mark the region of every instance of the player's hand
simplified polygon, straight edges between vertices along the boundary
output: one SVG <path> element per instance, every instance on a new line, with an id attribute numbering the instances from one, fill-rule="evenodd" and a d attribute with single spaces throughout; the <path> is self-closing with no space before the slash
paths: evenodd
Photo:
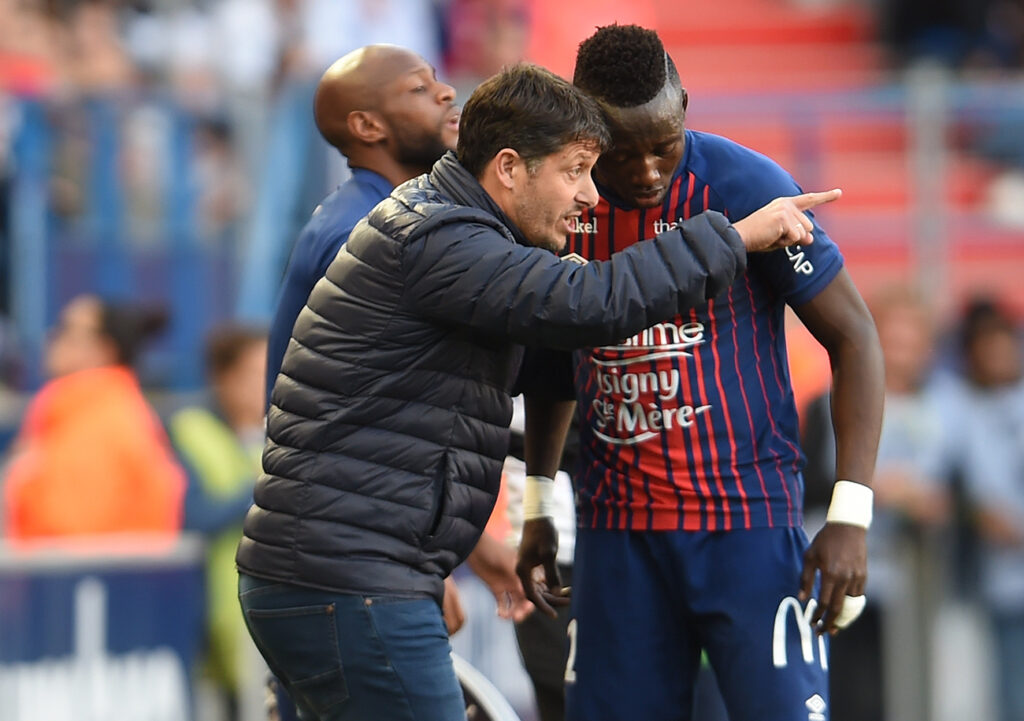
<path id="1" fill-rule="evenodd" d="M 820 574 L 821 583 L 815 611 L 811 619 L 812 624 L 817 626 L 820 633 L 836 634 L 840 629 L 836 622 L 847 596 L 855 597 L 864 595 L 867 572 L 866 529 L 854 525 L 839 523 L 828 523 L 817 535 L 805 553 L 799 598 L 802 603 L 812 596 L 816 574 Z"/>
<path id="2" fill-rule="evenodd" d="M 490 589 L 496 600 L 497 612 L 500 617 L 518 622 L 526 618 L 534 609 L 533 604 L 528 601 L 516 572 L 516 552 L 485 532 L 481 537 L 467 561 L 471 569 Z"/>
<path id="3" fill-rule="evenodd" d="M 733 227 L 737 230 L 748 252 L 759 252 L 775 250 L 793 245 L 807 245 L 813 242 L 813 224 L 805 212 L 819 205 L 835 201 L 843 192 L 839 189 L 822 192 L 806 193 L 801 195 L 777 198 L 765 206 L 743 219 L 733 223 Z"/>
<path id="4" fill-rule="evenodd" d="M 519 551 L 519 559 L 516 567 L 516 571 L 525 591 L 527 597 L 540 611 L 553 618 L 558 617 L 555 607 L 568 605 L 571 601 L 562 586 L 556 563 L 558 545 L 558 537 L 553 520 L 549 517 L 541 517 L 525 521 Z M 535 569 L 543 569 L 543 574 L 535 573 Z"/>
<path id="5" fill-rule="evenodd" d="M 449 636 L 453 635 L 464 625 L 466 617 L 456 585 L 450 576 L 445 579 L 444 586 L 444 592 L 442 608 L 443 618 L 447 628 Z"/>

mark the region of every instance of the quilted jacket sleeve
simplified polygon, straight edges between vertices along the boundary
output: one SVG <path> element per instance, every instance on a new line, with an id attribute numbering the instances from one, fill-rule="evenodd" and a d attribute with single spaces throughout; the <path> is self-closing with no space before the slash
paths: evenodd
<path id="1" fill-rule="evenodd" d="M 679 228 L 635 244 L 604 261 L 580 265 L 562 260 L 548 251 L 514 244 L 495 228 L 483 222 L 452 222 L 439 224 L 406 247 L 402 263 L 406 281 L 404 299 L 408 309 L 436 321 L 456 324 L 507 337 L 521 344 L 567 349 L 612 343 L 699 305 L 728 288 L 746 267 L 746 254 L 738 234 L 721 214 L 709 211 L 684 222 Z"/>

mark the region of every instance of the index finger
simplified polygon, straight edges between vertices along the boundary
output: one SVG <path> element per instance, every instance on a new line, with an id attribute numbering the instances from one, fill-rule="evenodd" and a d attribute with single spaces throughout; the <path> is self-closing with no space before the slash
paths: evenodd
<path id="1" fill-rule="evenodd" d="M 833 605 L 833 593 L 835 589 L 835 585 L 831 578 L 823 574 L 818 596 L 817 606 L 811 620 L 812 626 L 817 626 L 825 616 L 826 611 L 830 610 Z"/>
<path id="2" fill-rule="evenodd" d="M 545 581 L 549 589 L 562 589 L 562 584 L 559 572 L 556 563 L 555 559 L 548 559 L 544 565 Z"/>
<path id="3" fill-rule="evenodd" d="M 801 602 L 805 601 L 810 598 L 813 592 L 813 586 L 817 569 L 815 565 L 809 561 L 805 561 L 803 567 L 801 575 L 800 591 L 798 597 Z"/>
<path id="4" fill-rule="evenodd" d="M 808 210 L 822 204 L 832 202 L 840 198 L 842 194 L 842 190 L 838 188 L 827 191 L 807 193 L 793 197 L 792 200 L 795 206 L 800 210 Z"/>

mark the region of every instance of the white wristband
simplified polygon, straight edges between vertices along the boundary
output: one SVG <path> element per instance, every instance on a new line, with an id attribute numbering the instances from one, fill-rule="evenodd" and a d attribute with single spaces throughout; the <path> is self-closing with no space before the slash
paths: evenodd
<path id="1" fill-rule="evenodd" d="M 554 479 L 536 475 L 528 475 L 525 480 L 523 500 L 523 521 L 544 517 L 552 517 L 554 513 Z"/>
<path id="2" fill-rule="evenodd" d="M 826 515 L 826 521 L 830 523 L 840 523 L 858 526 L 866 529 L 870 527 L 872 516 L 873 492 L 871 488 L 863 484 L 845 480 L 837 480 L 834 485 L 831 502 Z"/>

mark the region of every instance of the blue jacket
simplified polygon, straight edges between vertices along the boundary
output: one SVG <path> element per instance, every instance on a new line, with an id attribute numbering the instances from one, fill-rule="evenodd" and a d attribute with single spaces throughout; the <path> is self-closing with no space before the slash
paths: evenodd
<path id="1" fill-rule="evenodd" d="M 255 576 L 334 591 L 442 598 L 442 579 L 471 552 L 488 519 L 498 490 L 512 410 L 510 395 L 525 344 L 563 349 L 614 343 L 703 302 L 729 286 L 745 267 L 746 255 L 737 233 L 720 213 L 705 213 L 654 239 L 638 243 L 606 262 L 578 265 L 529 245 L 479 184 L 449 152 L 427 174 L 399 186 L 357 226 L 311 294 L 297 320 L 271 400 L 263 476 L 258 480 L 236 560 L 241 570 Z"/>
<path id="2" fill-rule="evenodd" d="M 321 278 L 354 227 L 375 205 L 388 196 L 393 188 L 391 182 L 377 173 L 367 169 L 355 167 L 351 169 L 352 177 L 324 199 L 315 210 L 296 240 L 283 277 L 269 333 L 266 379 L 266 403 L 269 398 L 293 329 L 294 323 L 316 282 Z"/>

